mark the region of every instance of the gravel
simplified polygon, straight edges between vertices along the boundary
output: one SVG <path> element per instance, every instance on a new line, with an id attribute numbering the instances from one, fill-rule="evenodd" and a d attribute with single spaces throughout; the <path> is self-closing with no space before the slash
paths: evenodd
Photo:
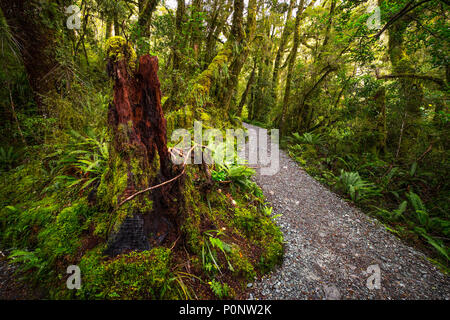
<path id="1" fill-rule="evenodd" d="M 446 299 L 450 298 L 450 279 L 427 260 L 425 255 L 404 244 L 395 236 L 386 230 L 380 223 L 354 208 L 311 177 L 303 170 L 284 152 L 280 150 L 280 171 L 272 176 L 261 175 L 258 167 L 254 179 L 262 189 L 269 203 L 273 208 L 273 214 L 283 214 L 275 220 L 284 234 L 285 246 L 285 256 L 282 265 L 271 273 L 252 283 L 248 299 Z M 372 271 L 378 267 L 380 271 L 379 286 L 371 280 L 377 277 Z M 245 123 L 246 128 L 260 129 Z"/>

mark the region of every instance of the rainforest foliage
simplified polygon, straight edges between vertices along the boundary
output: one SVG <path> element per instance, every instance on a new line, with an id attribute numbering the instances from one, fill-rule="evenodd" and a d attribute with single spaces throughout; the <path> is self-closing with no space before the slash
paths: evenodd
<path id="1" fill-rule="evenodd" d="M 177 127 L 193 131 L 194 121 L 201 121 L 204 129 L 241 128 L 243 122 L 281 130 L 281 146 L 310 174 L 385 224 L 386 228 L 422 251 L 445 271 L 449 269 L 449 121 L 448 0 L 380 0 L 376 1 L 340 0 L 160 0 L 56 0 L 0 0 L 0 99 L 2 118 L 0 125 L 0 249 L 8 254 L 9 261 L 20 265 L 18 276 L 42 289 L 45 297 L 93 299 L 154 299 L 239 298 L 254 278 L 272 270 L 283 259 L 283 238 L 260 188 L 251 180 L 254 170 L 241 165 L 175 165 L 168 161 L 176 143 L 169 138 Z M 137 222 L 149 241 L 128 251 L 114 246 L 123 226 Z M 81 290 L 66 289 L 67 266 L 79 265 L 82 276 Z M 137 194 L 141 190 L 170 181 L 158 188 Z"/>

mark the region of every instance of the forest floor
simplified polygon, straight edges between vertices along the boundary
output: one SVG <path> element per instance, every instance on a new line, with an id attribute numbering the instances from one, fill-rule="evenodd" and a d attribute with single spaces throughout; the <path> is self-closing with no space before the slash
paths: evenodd
<path id="1" fill-rule="evenodd" d="M 280 150 L 280 171 L 272 176 L 261 175 L 259 167 L 254 178 L 263 191 L 269 204 L 273 209 L 273 214 L 282 214 L 276 220 L 284 235 L 285 245 L 285 255 L 283 264 L 271 273 L 249 285 L 250 291 L 248 299 L 450 299 L 450 279 L 428 261 L 425 255 L 406 245 L 376 220 L 370 218 L 358 209 L 346 202 L 315 180 L 297 165 L 284 151 Z M 380 288 L 369 289 L 367 281 L 374 273 L 367 267 L 376 265 L 380 268 Z M 260 128 L 245 123 L 245 127 L 260 130 Z"/>

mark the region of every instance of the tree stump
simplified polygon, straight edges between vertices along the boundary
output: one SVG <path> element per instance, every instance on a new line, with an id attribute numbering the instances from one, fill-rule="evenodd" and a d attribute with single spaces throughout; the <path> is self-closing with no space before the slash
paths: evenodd
<path id="1" fill-rule="evenodd" d="M 160 83 L 157 75 L 158 67 L 158 59 L 154 56 L 144 55 L 140 57 L 138 66 L 136 66 L 134 51 L 126 40 L 120 37 L 113 37 L 108 40 L 108 71 L 114 82 L 114 96 L 108 112 L 108 123 L 112 136 L 110 152 L 109 167 L 99 188 L 99 192 L 106 205 L 114 210 L 109 231 L 109 238 L 106 254 L 115 255 L 128 250 L 147 250 L 153 245 L 160 245 L 169 234 L 177 236 L 183 207 L 183 177 L 136 197 L 122 205 L 123 200 L 139 191 L 168 180 L 178 175 L 183 169 L 172 164 L 167 146 L 166 123 L 161 106 L 161 98 Z"/>

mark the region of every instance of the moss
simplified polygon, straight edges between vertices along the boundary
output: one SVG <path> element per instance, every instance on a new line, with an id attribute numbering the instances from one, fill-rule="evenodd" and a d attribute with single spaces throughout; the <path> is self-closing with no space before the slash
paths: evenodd
<path id="1" fill-rule="evenodd" d="M 250 206 L 249 208 L 236 208 L 235 212 L 235 223 L 238 228 L 242 229 L 247 237 L 253 241 L 255 247 L 263 248 L 263 252 L 260 258 L 260 262 L 258 268 L 264 273 L 273 269 L 277 264 L 281 263 L 284 253 L 282 233 L 269 216 L 267 216 L 260 212 L 254 207 Z"/>
<path id="2" fill-rule="evenodd" d="M 211 119 L 211 118 L 207 113 L 203 112 L 201 112 L 200 115 L 200 119 L 203 121 L 209 122 Z"/>
<path id="3" fill-rule="evenodd" d="M 259 228 L 261 223 L 256 214 L 256 207 L 245 208 L 241 208 L 237 207 L 235 211 L 235 222 L 236 226 L 245 231 L 248 236 L 256 235 L 255 231 L 257 233 Z"/>
<path id="4" fill-rule="evenodd" d="M 191 105 L 195 106 L 194 111 L 198 107 L 203 106 L 207 100 L 211 87 L 214 81 L 217 77 L 222 69 L 227 65 L 228 61 L 232 54 L 232 50 L 226 45 L 216 56 L 213 60 L 209 65 L 207 69 L 202 72 L 197 78 L 193 87 L 187 97 L 187 103 Z"/>
<path id="5" fill-rule="evenodd" d="M 135 52 L 131 45 L 125 38 L 119 36 L 115 36 L 109 38 L 106 43 L 106 50 L 109 58 L 116 62 L 122 60 L 126 60 L 128 65 L 132 71 L 136 71 L 136 65 L 137 57 Z"/>
<path id="6" fill-rule="evenodd" d="M 98 249 L 88 253 L 84 256 L 80 264 L 80 268 L 84 279 L 81 290 L 78 293 L 79 297 L 86 299 L 170 299 L 177 298 L 177 294 L 173 283 L 172 282 L 173 277 L 171 271 L 171 251 L 166 248 L 155 248 L 149 251 L 137 252 L 133 252 L 119 256 L 114 260 L 102 262 Z"/>
<path id="7" fill-rule="evenodd" d="M 196 254 L 200 254 L 203 243 L 203 238 L 201 234 L 201 217 L 205 212 L 206 208 L 201 206 L 200 205 L 202 201 L 199 192 L 195 187 L 192 180 L 193 173 L 191 170 L 187 170 L 187 176 L 185 182 L 184 194 L 185 204 L 185 217 L 181 230 L 185 236 L 186 240 L 188 246 L 191 251 Z"/>
<path id="8" fill-rule="evenodd" d="M 232 264 L 235 271 L 232 273 L 236 276 L 240 276 L 244 277 L 248 281 L 252 281 L 256 277 L 256 273 L 254 268 L 247 257 L 243 253 L 241 249 L 237 245 L 233 245 L 232 250 L 230 256 L 231 260 L 231 264 Z"/>
<path id="9" fill-rule="evenodd" d="M 63 209 L 56 217 L 56 221 L 41 231 L 38 236 L 38 240 L 45 255 L 54 258 L 65 255 L 73 255 L 81 245 L 81 233 L 89 227 L 86 222 L 93 213 L 92 209 L 88 207 L 87 203 L 83 200 Z"/>
<path id="10" fill-rule="evenodd" d="M 277 265 L 281 263 L 283 258 L 284 252 L 282 240 L 282 235 L 281 235 L 270 238 L 265 241 L 265 246 L 263 246 L 264 250 L 260 260 L 259 269 L 264 273 L 270 272 Z"/>

